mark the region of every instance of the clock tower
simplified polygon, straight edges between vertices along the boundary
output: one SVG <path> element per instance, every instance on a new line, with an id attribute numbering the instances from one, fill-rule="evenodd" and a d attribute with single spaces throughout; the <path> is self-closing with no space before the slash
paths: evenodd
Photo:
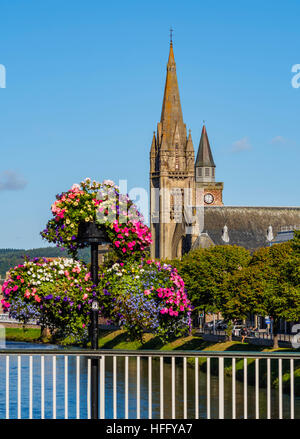
<path id="1" fill-rule="evenodd" d="M 222 194 L 224 186 L 222 182 L 215 182 L 215 171 L 216 167 L 211 150 L 209 142 L 205 125 L 203 127 L 197 156 L 195 164 L 195 183 L 196 189 L 200 187 L 203 191 L 203 198 L 204 206 L 222 206 L 223 204 Z"/>

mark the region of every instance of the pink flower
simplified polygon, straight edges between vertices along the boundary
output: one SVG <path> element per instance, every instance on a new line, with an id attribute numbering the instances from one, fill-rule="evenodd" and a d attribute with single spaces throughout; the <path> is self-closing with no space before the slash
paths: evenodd
<path id="1" fill-rule="evenodd" d="M 84 300 L 86 300 L 88 298 L 88 294 L 86 293 L 85 293 L 82 298 Z"/>
<path id="2" fill-rule="evenodd" d="M 7 302 L 5 302 L 4 298 L 3 300 L 2 298 L 1 303 L 4 308 L 9 308 L 10 306 L 11 305 Z"/>
<path id="3" fill-rule="evenodd" d="M 89 274 L 91 273 L 87 273 L 84 278 L 85 281 L 87 282 L 89 279 L 91 275 Z"/>
<path id="4" fill-rule="evenodd" d="M 81 270 L 79 266 L 77 266 L 73 268 L 72 271 L 72 272 L 76 273 L 74 272 L 79 273 L 80 273 Z"/>
<path id="5" fill-rule="evenodd" d="M 151 294 L 151 291 L 150 290 L 146 290 L 145 289 L 144 294 L 147 295 Z"/>

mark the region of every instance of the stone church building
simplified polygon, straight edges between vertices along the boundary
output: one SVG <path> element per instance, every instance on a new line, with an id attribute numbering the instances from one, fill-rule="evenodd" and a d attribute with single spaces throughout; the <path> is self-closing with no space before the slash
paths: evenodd
<path id="1" fill-rule="evenodd" d="M 188 134 L 183 118 L 172 42 L 171 40 L 161 117 L 153 136 L 150 152 L 150 223 L 153 240 L 151 248 L 151 256 L 156 258 L 171 259 L 180 257 L 191 249 L 216 245 L 237 245 L 242 246 L 252 251 L 260 247 L 271 245 L 280 231 L 300 228 L 300 207 L 240 207 L 224 206 L 223 201 L 223 182 L 216 182 L 216 168 L 205 125 L 203 127 L 196 157 L 190 130 Z"/>

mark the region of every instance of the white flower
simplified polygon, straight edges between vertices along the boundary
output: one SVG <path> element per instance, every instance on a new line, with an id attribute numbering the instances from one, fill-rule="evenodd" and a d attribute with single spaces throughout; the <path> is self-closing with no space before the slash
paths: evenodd
<path id="1" fill-rule="evenodd" d="M 103 184 L 110 186 L 114 186 L 114 182 L 111 180 L 105 180 L 104 179 Z"/>

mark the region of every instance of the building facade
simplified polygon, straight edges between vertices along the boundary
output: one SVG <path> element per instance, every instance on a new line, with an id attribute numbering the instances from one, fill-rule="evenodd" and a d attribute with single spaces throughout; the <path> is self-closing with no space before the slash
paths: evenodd
<path id="1" fill-rule="evenodd" d="M 198 247 L 208 247 L 212 245 L 240 245 L 252 251 L 260 247 L 269 245 L 279 231 L 284 227 L 300 224 L 300 207 L 253 207 L 223 206 L 223 193 L 224 183 L 216 181 L 216 168 L 205 124 L 203 126 L 196 158 L 190 129 L 188 133 L 183 119 L 172 40 L 171 40 L 167 69 L 161 116 L 153 136 L 150 151 L 150 224 L 153 241 L 151 248 L 151 257 L 163 259 L 171 259 L 181 257 L 185 252 Z"/>

